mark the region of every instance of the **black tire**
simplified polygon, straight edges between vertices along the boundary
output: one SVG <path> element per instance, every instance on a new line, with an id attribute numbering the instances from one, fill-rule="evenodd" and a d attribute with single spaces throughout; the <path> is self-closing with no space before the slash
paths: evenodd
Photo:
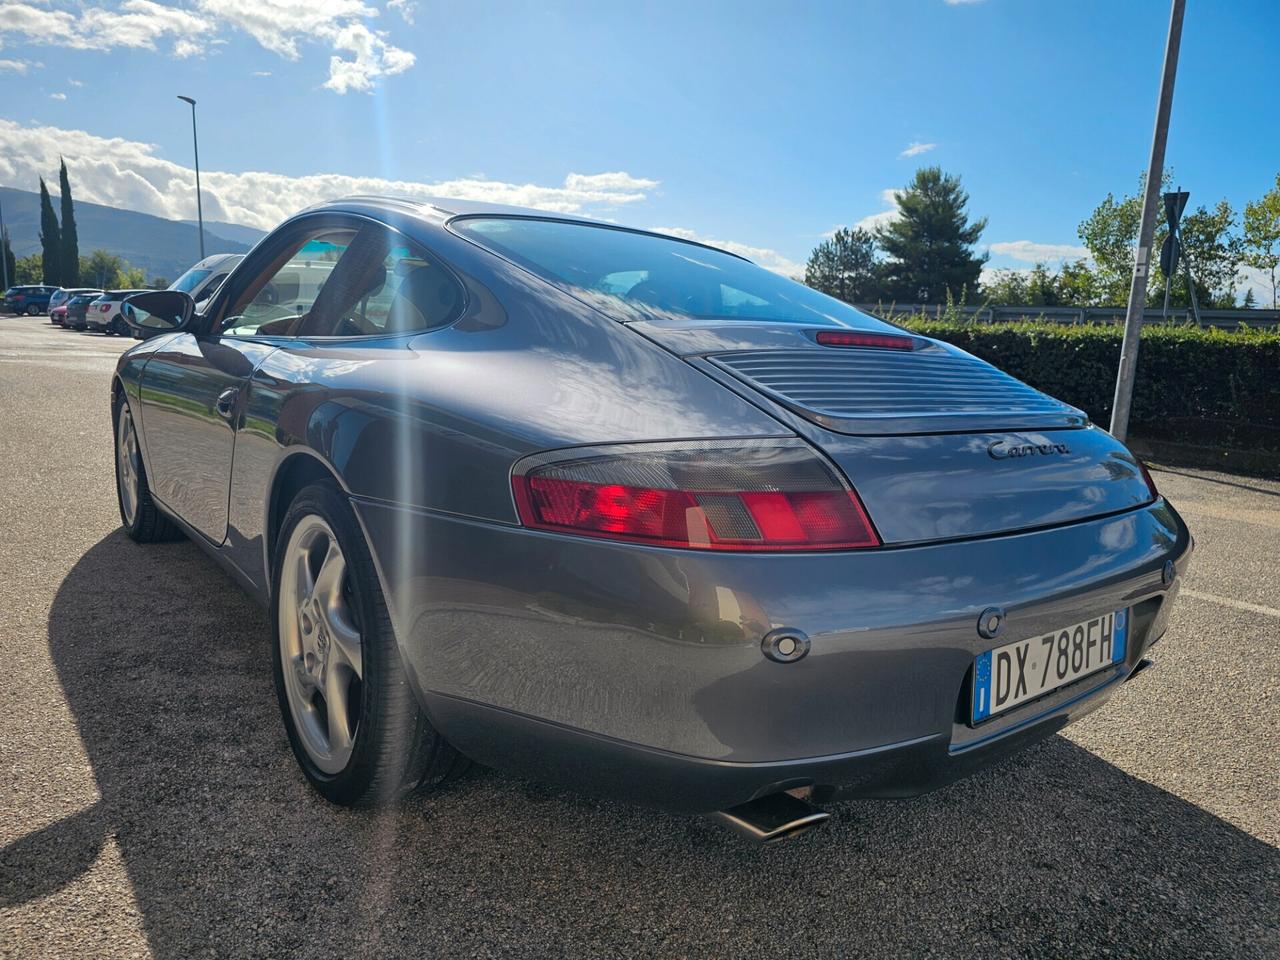
<path id="1" fill-rule="evenodd" d="M 177 527 L 155 504 L 151 496 L 145 468 L 139 455 L 136 460 L 137 504 L 131 519 L 126 511 L 120 450 L 121 420 L 127 413 L 132 421 L 127 399 L 120 398 L 113 409 L 113 459 L 115 466 L 117 501 L 123 527 L 130 538 L 139 543 L 165 542 L 182 538 L 182 533 Z"/>
<path id="2" fill-rule="evenodd" d="M 41 312 L 39 307 L 34 304 L 30 304 L 26 310 L 26 314 L 33 317 L 39 315 Z"/>
<path id="3" fill-rule="evenodd" d="M 346 498 L 332 482 L 309 484 L 295 496 L 277 537 L 272 572 L 273 671 L 279 706 L 293 753 L 311 785 L 330 802 L 345 806 L 369 807 L 393 804 L 413 790 L 433 787 L 463 772 L 470 764 L 433 729 L 420 707 L 406 677 L 388 610 L 363 533 Z M 320 770 L 301 741 L 285 687 L 281 618 L 283 566 L 294 529 L 310 516 L 318 516 L 332 531 L 347 562 L 350 603 L 360 632 L 362 674 L 351 757 L 339 772 L 331 774 Z"/>

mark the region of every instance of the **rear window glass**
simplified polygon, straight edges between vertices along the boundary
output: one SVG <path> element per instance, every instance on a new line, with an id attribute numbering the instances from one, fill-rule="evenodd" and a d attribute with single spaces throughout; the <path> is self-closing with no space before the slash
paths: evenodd
<path id="1" fill-rule="evenodd" d="M 685 317 L 851 326 L 866 329 L 892 329 L 887 325 L 842 302 L 730 254 L 677 239 L 581 223 L 532 219 L 476 217 L 452 220 L 451 228 L 486 248 L 517 263 L 546 280 L 564 288 L 612 298 L 656 317 Z"/>

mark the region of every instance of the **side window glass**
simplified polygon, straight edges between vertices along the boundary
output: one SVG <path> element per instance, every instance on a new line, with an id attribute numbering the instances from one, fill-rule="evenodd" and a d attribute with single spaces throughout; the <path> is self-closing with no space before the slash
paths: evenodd
<path id="1" fill-rule="evenodd" d="M 268 336 L 295 335 L 315 305 L 320 293 L 354 236 L 355 231 L 327 231 L 307 238 L 290 249 L 270 268 L 253 280 L 230 307 L 222 326 L 222 332 L 234 335 L 259 335 Z"/>
<path id="2" fill-rule="evenodd" d="M 363 336 L 424 331 L 450 323 L 460 314 L 464 298 L 460 286 L 440 265 L 403 237 L 381 225 L 368 224 L 356 230 L 330 230 L 306 239 L 246 288 L 231 307 L 221 329 L 227 334 L 242 335 L 326 337 L 334 336 Z"/>

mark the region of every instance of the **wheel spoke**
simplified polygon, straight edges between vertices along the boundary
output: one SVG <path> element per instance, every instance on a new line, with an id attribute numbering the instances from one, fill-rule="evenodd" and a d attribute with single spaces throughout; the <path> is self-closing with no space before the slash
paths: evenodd
<path id="1" fill-rule="evenodd" d="M 349 719 L 349 694 L 351 677 L 347 670 L 331 665 L 325 675 L 324 698 L 327 712 L 328 734 L 331 751 L 335 756 L 349 750 L 353 742 Z"/>
<path id="2" fill-rule="evenodd" d="M 339 609 L 332 608 L 327 611 L 326 624 L 332 645 L 331 659 L 344 664 L 359 678 L 363 678 L 362 650 L 360 633 L 348 618 L 347 613 L 344 607 Z"/>
<path id="3" fill-rule="evenodd" d="M 332 609 L 341 602 L 341 591 L 346 569 L 345 559 L 336 541 L 332 539 L 314 581 L 314 591 L 316 598 L 325 610 Z"/>

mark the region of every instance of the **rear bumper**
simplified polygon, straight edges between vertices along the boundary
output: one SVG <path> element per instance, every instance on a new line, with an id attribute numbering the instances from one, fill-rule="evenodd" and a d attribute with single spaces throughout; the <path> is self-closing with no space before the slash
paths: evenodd
<path id="1" fill-rule="evenodd" d="M 1192 542 L 1185 525 L 1164 501 L 1125 514 L 1037 532 L 910 548 L 832 554 L 733 556 L 618 545 L 461 520 L 356 501 L 397 626 L 406 665 L 424 708 L 443 735 L 476 760 L 591 791 L 687 812 L 721 809 L 781 789 L 813 785 L 816 796 L 907 796 L 938 787 L 1057 731 L 1100 705 L 1125 681 L 1164 628 L 1178 581 L 1162 582 L 1166 560 L 1185 570 Z M 975 727 L 967 723 L 971 664 L 983 650 L 1125 606 L 1133 611 L 1126 661 Z M 810 656 L 789 665 L 770 662 L 759 652 L 762 634 L 783 625 L 804 631 L 812 640 Z M 983 640 L 975 630 L 979 613 L 991 605 L 1006 609 L 1006 627 L 1000 640 Z"/>

